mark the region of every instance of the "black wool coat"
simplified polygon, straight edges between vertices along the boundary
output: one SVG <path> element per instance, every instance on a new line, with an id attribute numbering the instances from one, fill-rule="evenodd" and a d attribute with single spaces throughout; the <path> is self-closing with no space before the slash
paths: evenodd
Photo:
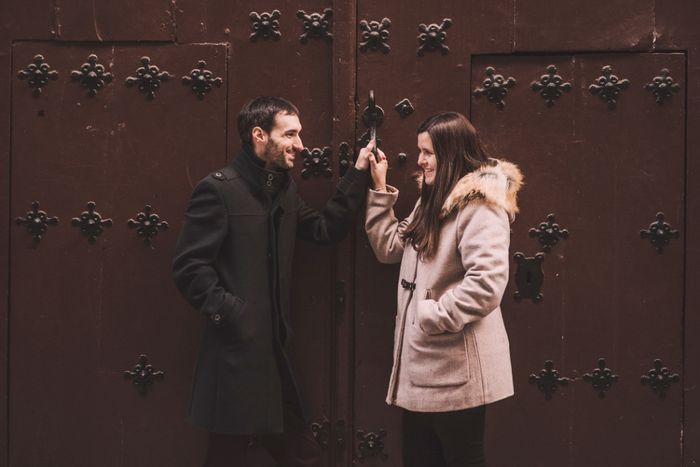
<path id="1" fill-rule="evenodd" d="M 194 424 L 214 432 L 236 434 L 278 433 L 283 431 L 283 403 L 281 375 L 293 378 L 285 349 L 291 331 L 289 327 L 291 268 L 296 237 L 324 245 L 340 240 L 353 224 L 353 218 L 364 202 L 369 179 L 369 172 L 350 168 L 338 184 L 336 192 L 320 212 L 308 207 L 299 196 L 295 182 L 290 176 L 283 176 L 277 197 L 270 197 L 263 188 L 270 173 L 260 166 L 261 161 L 245 149 L 230 165 L 204 178 L 194 189 L 177 244 L 173 265 L 173 274 L 176 286 L 193 307 L 208 318 L 195 371 L 190 416 Z"/>

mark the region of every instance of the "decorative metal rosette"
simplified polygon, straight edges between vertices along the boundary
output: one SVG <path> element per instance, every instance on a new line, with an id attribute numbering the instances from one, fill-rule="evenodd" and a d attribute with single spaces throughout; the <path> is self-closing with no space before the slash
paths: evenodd
<path id="1" fill-rule="evenodd" d="M 137 236 L 143 239 L 145 246 L 151 246 L 154 238 L 158 233 L 160 231 L 164 231 L 168 229 L 168 223 L 164 221 L 161 221 L 159 216 L 152 212 L 152 205 L 145 205 L 144 211 L 137 214 L 135 219 L 129 219 L 127 223 L 128 227 L 136 230 Z"/>
<path id="2" fill-rule="evenodd" d="M 32 93 L 36 96 L 41 95 L 44 87 L 48 85 L 50 80 L 57 80 L 59 75 L 57 71 L 52 69 L 41 54 L 36 54 L 33 59 L 33 62 L 27 66 L 24 70 L 19 71 L 17 77 L 21 80 L 27 80 L 28 85 L 34 89 Z"/>
<path id="3" fill-rule="evenodd" d="M 421 56 L 427 51 L 439 51 L 444 55 L 449 53 L 449 48 L 446 44 L 447 35 L 446 30 L 450 28 L 452 24 L 452 20 L 449 18 L 444 18 L 440 24 L 433 23 L 429 25 L 421 24 L 418 27 L 419 34 L 418 36 L 419 46 L 416 53 Z"/>
<path id="4" fill-rule="evenodd" d="M 568 92 L 573 88 L 570 82 L 564 82 L 563 78 L 557 73 L 557 67 L 551 63 L 546 69 L 548 73 L 541 75 L 540 79 L 531 83 L 531 88 L 542 96 L 549 107 L 553 106 L 555 102 L 564 92 Z"/>
<path id="5" fill-rule="evenodd" d="M 130 76 L 126 78 L 126 85 L 130 87 L 137 84 L 139 91 L 146 95 L 147 99 L 152 100 L 155 96 L 156 92 L 160 89 L 161 83 L 168 80 L 171 75 L 166 71 L 160 71 L 159 67 L 152 65 L 149 57 L 145 56 L 141 58 L 142 66 L 137 69 L 135 76 Z"/>
<path id="6" fill-rule="evenodd" d="M 380 21 L 372 21 L 362 20 L 359 24 L 363 41 L 360 44 L 359 50 L 365 52 L 368 50 L 380 50 L 385 54 L 389 52 L 391 48 L 387 43 L 390 36 L 389 28 L 391 24 L 390 18 L 384 18 Z"/>
<path id="7" fill-rule="evenodd" d="M 314 148 L 311 150 L 304 148 L 301 153 L 304 160 L 303 164 L 304 166 L 301 173 L 303 178 L 308 178 L 312 175 L 316 177 L 323 175 L 326 177 L 332 176 L 332 171 L 329 159 L 332 151 L 330 147 L 327 146 L 322 149 L 320 148 Z"/>
<path id="8" fill-rule="evenodd" d="M 538 228 L 531 228 L 528 234 L 532 237 L 537 237 L 545 252 L 549 252 L 559 241 L 559 239 L 564 239 L 568 238 L 569 234 L 568 230 L 562 228 L 556 223 L 555 214 L 551 213 L 547 215 L 546 221 L 539 224 Z"/>
<path id="9" fill-rule="evenodd" d="M 504 78 L 502 74 L 497 74 L 494 67 L 488 66 L 485 71 L 487 76 L 482 82 L 482 86 L 474 89 L 473 95 L 477 97 L 484 95 L 487 96 L 488 100 L 493 103 L 501 110 L 505 108 L 505 103 L 504 99 L 508 93 L 508 89 L 516 85 L 516 79 L 512 77 Z"/>
<path id="10" fill-rule="evenodd" d="M 330 31 L 332 23 L 333 10 L 331 8 L 327 8 L 321 13 L 314 13 L 308 14 L 303 10 L 297 10 L 297 17 L 303 21 L 304 32 L 300 35 L 300 41 L 303 43 L 307 43 L 309 38 L 325 39 L 330 42 L 334 36 Z"/>
<path id="11" fill-rule="evenodd" d="M 664 399 L 672 383 L 676 383 L 680 381 L 680 376 L 677 374 L 672 374 L 669 368 L 664 367 L 661 359 L 654 359 L 654 368 L 649 370 L 646 375 L 641 376 L 641 383 L 645 385 L 649 385 L 652 390 L 657 393 L 660 399 Z"/>
<path id="12" fill-rule="evenodd" d="M 214 77 L 212 72 L 206 69 L 206 63 L 203 59 L 197 62 L 197 68 L 191 70 L 190 75 L 182 77 L 182 83 L 191 87 L 193 91 L 199 99 L 203 99 L 207 93 L 209 93 L 214 86 L 221 87 L 223 80 L 219 77 Z"/>
<path id="13" fill-rule="evenodd" d="M 546 400 L 551 400 L 553 394 L 559 386 L 566 386 L 570 380 L 569 378 L 561 377 L 558 371 L 554 369 L 553 360 L 545 360 L 545 368 L 541 370 L 536 374 L 531 374 L 529 378 L 530 384 L 536 384 L 539 390 L 544 393 Z"/>
<path id="14" fill-rule="evenodd" d="M 124 371 L 125 378 L 130 379 L 142 395 L 146 394 L 149 387 L 153 384 L 155 380 L 162 380 L 164 377 L 164 371 L 155 370 L 148 360 L 148 357 L 144 354 L 139 355 L 138 363 L 130 370 Z"/>
<path id="15" fill-rule="evenodd" d="M 79 228 L 81 233 L 88 238 L 89 243 L 94 243 L 97 237 L 103 233 L 105 227 L 111 227 L 113 223 L 112 219 L 103 219 L 100 213 L 96 211 L 96 203 L 92 201 L 87 203 L 87 210 L 81 213 L 80 217 L 72 218 L 72 225 Z"/>
<path id="16" fill-rule="evenodd" d="M 593 389 L 597 391 L 600 398 L 604 398 L 606 392 L 611 388 L 613 383 L 617 382 L 619 378 L 617 374 L 616 376 L 611 369 L 606 367 L 606 363 L 604 358 L 600 358 L 598 361 L 598 368 L 589 373 L 583 374 L 583 380 L 591 383 Z"/>
<path id="17" fill-rule="evenodd" d="M 26 216 L 16 218 L 16 224 L 25 226 L 27 230 L 32 236 L 36 243 L 40 242 L 43 234 L 47 231 L 49 226 L 54 226 L 59 223 L 59 219 L 56 217 L 49 217 L 45 211 L 39 209 L 41 204 L 37 201 L 32 202 L 32 211 L 27 212 Z"/>
<path id="18" fill-rule="evenodd" d="M 366 432 L 363 430 L 359 430 L 355 433 L 358 441 L 358 461 L 363 462 L 368 458 L 378 458 L 385 461 L 389 456 L 384 452 L 384 439 L 386 435 L 386 431 L 382 429 L 376 432 Z"/>
<path id="19" fill-rule="evenodd" d="M 644 88 L 652 92 L 658 104 L 662 104 L 666 100 L 671 98 L 673 94 L 679 92 L 680 88 L 680 85 L 674 81 L 674 80 L 670 75 L 670 71 L 666 68 L 664 68 L 660 71 L 660 75 L 654 77 L 651 82 L 646 84 Z"/>
<path id="20" fill-rule="evenodd" d="M 271 12 L 262 12 L 264 13 L 251 12 L 249 16 L 252 23 L 252 31 L 249 38 L 252 42 L 256 42 L 259 39 L 271 39 L 278 41 L 281 37 L 281 33 L 279 30 L 279 19 L 281 15 L 279 10 L 276 9 Z"/>
<path id="21" fill-rule="evenodd" d="M 82 87 L 86 88 L 88 91 L 88 96 L 93 97 L 97 95 L 98 91 L 104 87 L 105 83 L 108 83 L 112 81 L 113 77 L 111 73 L 106 71 L 105 67 L 101 64 L 97 63 L 98 59 L 97 55 L 91 53 L 87 58 L 87 62 L 83 63 L 79 70 L 73 70 L 71 73 L 71 78 L 75 81 L 79 81 Z"/>
<path id="22" fill-rule="evenodd" d="M 648 238 L 659 254 L 663 253 L 663 248 L 668 245 L 671 239 L 679 239 L 679 231 L 672 229 L 670 224 L 666 222 L 663 212 L 658 212 L 656 216 L 656 221 L 651 223 L 648 229 L 640 229 L 640 237 L 644 239 Z"/>
<path id="23" fill-rule="evenodd" d="M 601 69 L 602 75 L 597 78 L 595 83 L 589 86 L 589 91 L 591 94 L 598 95 L 601 100 L 607 102 L 609 109 L 613 110 L 616 106 L 618 98 L 623 90 L 627 88 L 630 84 L 630 79 L 620 79 L 617 75 L 613 74 L 612 66 L 606 65 Z"/>

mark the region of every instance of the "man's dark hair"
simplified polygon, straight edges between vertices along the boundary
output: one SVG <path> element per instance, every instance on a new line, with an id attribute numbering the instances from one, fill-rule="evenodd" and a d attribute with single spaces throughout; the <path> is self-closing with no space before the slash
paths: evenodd
<path id="1" fill-rule="evenodd" d="M 257 126 L 269 133 L 274 126 L 276 114 L 280 113 L 299 116 L 299 111 L 296 106 L 284 98 L 278 97 L 273 97 L 261 96 L 255 98 L 243 107 L 239 113 L 237 123 L 240 136 L 242 142 L 250 144 L 252 143 L 251 135 L 252 129 Z"/>

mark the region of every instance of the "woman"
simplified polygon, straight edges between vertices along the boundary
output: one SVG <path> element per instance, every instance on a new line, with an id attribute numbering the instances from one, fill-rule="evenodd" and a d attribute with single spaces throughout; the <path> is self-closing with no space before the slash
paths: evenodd
<path id="1" fill-rule="evenodd" d="M 455 466 L 484 466 L 483 444 L 485 405 L 513 395 L 513 388 L 508 340 L 501 315 L 500 302 L 508 280 L 510 223 L 518 211 L 516 197 L 523 178 L 514 164 L 489 158 L 472 124 L 461 113 L 447 112 L 428 118 L 417 130 L 418 164 L 422 170 L 420 197 L 412 213 L 399 222 L 392 211 L 399 191 L 386 184 L 387 161 L 382 151 L 370 157 L 374 189 L 369 192 L 365 227 L 372 247 L 379 261 L 385 263 L 401 262 L 393 364 L 386 403 L 402 407 L 403 447 L 404 465 L 408 467 Z"/>

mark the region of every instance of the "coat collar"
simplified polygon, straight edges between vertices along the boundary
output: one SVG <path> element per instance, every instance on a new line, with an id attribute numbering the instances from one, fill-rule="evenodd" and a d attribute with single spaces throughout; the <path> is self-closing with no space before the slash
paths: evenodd
<path id="1" fill-rule="evenodd" d="M 461 178 L 445 201 L 441 210 L 440 218 L 444 218 L 454 211 L 462 208 L 471 201 L 476 200 L 502 207 L 508 214 L 512 223 L 519 210 L 517 203 L 517 194 L 523 184 L 523 175 L 516 165 L 507 161 L 492 159 L 493 165 L 485 165 Z"/>
<path id="2" fill-rule="evenodd" d="M 236 158 L 231 162 L 231 166 L 237 170 L 238 172 L 256 193 L 264 195 L 270 191 L 285 191 L 289 186 L 291 178 L 287 172 L 273 171 L 266 169 L 263 161 L 255 155 L 249 146 L 244 145 Z M 275 190 L 270 190 L 271 187 L 267 185 L 268 183 L 275 184 Z"/>

